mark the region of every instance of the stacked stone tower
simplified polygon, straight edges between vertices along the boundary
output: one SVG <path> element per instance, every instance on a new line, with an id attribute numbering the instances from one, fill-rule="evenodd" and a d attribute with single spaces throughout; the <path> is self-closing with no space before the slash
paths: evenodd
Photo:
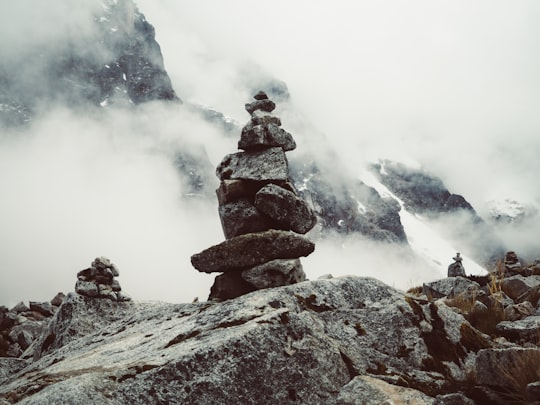
<path id="1" fill-rule="evenodd" d="M 77 281 L 75 287 L 76 293 L 91 298 L 106 298 L 116 302 L 129 301 L 132 299 L 121 292 L 121 287 L 116 277 L 120 276 L 118 269 L 107 257 L 98 257 L 91 263 L 91 267 L 77 272 Z"/>
<path id="2" fill-rule="evenodd" d="M 306 280 L 299 258 L 313 252 L 314 244 L 303 235 L 316 224 L 316 216 L 304 201 L 298 196 L 289 178 L 288 165 L 285 152 L 297 148 L 292 135 L 282 129 L 280 119 L 272 114 L 276 106 L 262 91 L 255 95 L 255 101 L 245 106 L 251 118 L 242 130 L 238 146 L 243 151 L 225 156 L 215 171 L 221 182 L 217 192 L 220 218 L 226 241 L 192 256 L 191 261 L 194 267 L 201 272 L 221 272 L 211 289 L 209 299 L 222 300 L 232 298 L 259 289 L 287 285 Z"/>

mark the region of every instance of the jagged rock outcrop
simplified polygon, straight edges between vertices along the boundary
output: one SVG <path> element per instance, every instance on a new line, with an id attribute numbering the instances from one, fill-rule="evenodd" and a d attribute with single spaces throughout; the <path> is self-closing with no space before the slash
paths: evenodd
<path id="1" fill-rule="evenodd" d="M 436 300 L 440 299 L 460 313 L 474 326 L 485 333 L 495 336 L 501 336 L 513 342 L 521 344 L 538 344 L 538 337 L 540 333 L 540 324 L 538 320 L 540 313 L 540 276 L 532 274 L 535 264 L 528 267 L 513 267 L 513 270 L 521 274 L 530 274 L 529 276 L 517 275 L 509 275 L 506 267 L 502 267 L 486 276 L 465 276 L 451 277 L 422 284 L 422 294 L 429 300 Z M 514 256 L 515 252 L 509 252 L 510 256 Z"/>
<path id="2" fill-rule="evenodd" d="M 275 403 L 378 404 L 385 401 L 433 404 L 483 404 L 487 397 L 491 404 L 505 404 L 509 395 L 531 402 L 537 390 L 535 383 L 540 349 L 534 346 L 525 348 L 478 331 L 448 298 L 433 300 L 404 293 L 373 279 L 350 276 L 298 283 L 282 287 L 261 289 L 223 302 L 200 302 L 188 304 L 171 304 L 156 302 L 123 302 L 92 298 L 73 293 L 68 294 L 46 329 L 27 351 L 26 359 L 0 359 L 0 404 L 85 403 L 121 404 L 132 403 L 216 403 L 271 404 Z"/>
<path id="3" fill-rule="evenodd" d="M 296 143 L 290 134 L 280 128 L 281 120 L 270 113 L 277 107 L 262 90 L 254 96 L 255 102 L 246 104 L 245 108 L 251 114 L 251 119 L 243 129 L 238 146 L 243 151 L 225 156 L 216 169 L 216 173 L 221 182 L 216 192 L 219 204 L 219 214 L 226 241 L 193 255 L 190 260 L 196 269 L 203 272 L 223 272 L 211 287 L 210 298 L 218 300 L 229 299 L 257 289 L 287 285 L 305 280 L 305 274 L 298 258 L 313 253 L 314 244 L 302 236 L 316 225 L 316 216 L 304 200 L 299 197 L 289 178 L 288 162 L 284 152 L 296 149 Z"/>
<path id="4" fill-rule="evenodd" d="M 28 355 L 27 350 L 43 333 L 52 317 L 56 312 L 62 303 L 64 298 L 64 294 L 60 292 L 49 302 L 36 302 L 30 301 L 28 307 L 22 302 L 20 302 L 10 309 L 0 305 L 0 357 L 9 357 L 13 358 L 24 357 Z"/>

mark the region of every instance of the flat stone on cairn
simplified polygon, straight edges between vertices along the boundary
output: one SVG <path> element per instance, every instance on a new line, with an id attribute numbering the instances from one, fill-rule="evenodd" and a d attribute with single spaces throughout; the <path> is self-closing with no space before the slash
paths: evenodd
<path id="1" fill-rule="evenodd" d="M 244 269 L 262 264 L 275 259 L 291 259 L 310 255 L 314 250 L 315 244 L 305 237 L 289 231 L 275 230 L 269 230 L 264 232 L 254 233 L 249 233 L 231 238 L 217 245 L 211 247 L 191 257 L 191 263 L 199 271 L 208 273 L 213 272 L 226 272 Z"/>
<path id="2" fill-rule="evenodd" d="M 272 114 L 276 106 L 261 90 L 254 96 L 255 101 L 244 106 L 252 118 L 243 128 L 238 146 L 242 151 L 225 156 L 215 172 L 221 183 L 216 191 L 219 205 L 219 214 L 226 241 L 191 256 L 192 265 L 201 272 L 220 272 L 211 289 L 209 299 L 222 300 L 233 298 L 258 289 L 282 286 L 304 281 L 305 277 L 299 258 L 313 253 L 315 244 L 303 235 L 316 225 L 316 216 L 304 200 L 298 197 L 296 191 L 289 178 L 288 163 L 284 152 L 296 149 L 296 144 L 292 136 L 281 128 L 281 120 Z"/>
<path id="3" fill-rule="evenodd" d="M 121 293 L 121 288 L 119 282 L 114 278 L 119 276 L 119 272 L 115 265 L 106 257 L 98 257 L 91 263 L 91 267 L 78 272 L 75 288 L 76 293 L 87 297 L 96 298 L 106 298 L 115 301 L 129 301 L 131 298 Z"/>

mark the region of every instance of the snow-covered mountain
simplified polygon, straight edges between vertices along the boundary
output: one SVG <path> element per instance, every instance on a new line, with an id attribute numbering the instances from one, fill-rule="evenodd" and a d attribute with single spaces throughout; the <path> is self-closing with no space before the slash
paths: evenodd
<path id="1" fill-rule="evenodd" d="M 60 21 L 58 30 L 45 37 L 20 38 L 20 50 L 5 49 L 0 68 L 0 121 L 4 161 L 0 181 L 7 196 L 3 203 L 2 255 L 9 266 L 2 278 L 16 279 L 21 274 L 28 289 L 33 281 L 50 292 L 59 271 L 71 274 L 75 265 L 101 253 L 127 264 L 126 290 L 150 298 L 171 298 L 189 276 L 189 254 L 210 242 L 216 243 L 221 237 L 215 210 L 215 167 L 222 155 L 234 151 L 244 116 L 235 114 L 241 104 L 222 112 L 213 105 L 214 98 L 192 97 L 194 87 L 216 86 L 212 81 L 192 83 L 187 98 L 173 80 L 180 72 L 169 75 L 153 26 L 131 0 L 84 1 L 77 15 L 78 27 Z M 320 223 L 309 235 L 318 242 L 320 254 L 306 260 L 308 278 L 326 273 L 372 275 L 403 289 L 444 275 L 454 253 L 462 252 L 466 271 L 478 274 L 488 269 L 508 250 L 516 250 L 526 261 L 536 258 L 530 242 L 507 243 L 508 224 L 490 220 L 507 216 L 529 218 L 522 221 L 511 221 L 513 234 L 539 219 L 533 204 L 529 210 L 503 214 L 501 208 L 477 211 L 466 195 L 457 194 L 439 178 L 440 166 L 419 164 L 405 155 L 400 159 L 351 160 L 348 154 L 362 153 L 354 143 L 334 142 L 334 134 L 317 127 L 318 119 L 310 120 L 295 100 L 295 91 L 273 73 L 254 64 L 246 64 L 229 94 L 231 101 L 249 102 L 255 92 L 262 89 L 277 103 L 284 127 L 297 136 L 299 147 L 289 160 L 292 179 L 299 192 L 314 207 Z M 180 301 L 203 293 L 209 282 L 198 280 L 177 293 Z M 7 301 L 21 299 L 4 287 L 1 294 Z M 53 259 L 67 257 L 60 270 Z M 51 277 L 32 275 L 44 269 Z M 219 56 L 205 55 L 218 65 Z M 186 76 L 197 77 L 187 65 Z M 26 253 L 40 251 L 40 259 Z M 328 108 L 337 101 L 328 99 Z M 460 187 L 453 178 L 452 187 Z M 171 284 L 168 277 L 178 277 Z"/>

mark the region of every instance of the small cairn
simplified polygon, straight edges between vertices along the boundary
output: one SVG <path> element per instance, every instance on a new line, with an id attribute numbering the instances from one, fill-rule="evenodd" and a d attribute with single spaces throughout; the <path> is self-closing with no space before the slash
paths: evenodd
<path id="1" fill-rule="evenodd" d="M 218 301 L 233 298 L 255 290 L 293 284 L 306 280 L 299 257 L 311 254 L 315 244 L 303 235 L 316 225 L 316 217 L 305 201 L 300 198 L 290 180 L 285 152 L 297 148 L 292 136 L 281 128 L 281 119 L 271 114 L 276 106 L 261 90 L 254 97 L 255 101 L 244 106 L 252 118 L 242 129 L 238 147 L 242 151 L 225 156 L 215 171 L 221 183 L 216 191 L 219 205 L 219 214 L 226 241 L 191 256 L 191 263 L 199 271 L 224 273 L 216 277 L 209 299 Z"/>
<path id="2" fill-rule="evenodd" d="M 458 277 L 456 276 L 466 277 L 466 275 L 465 270 L 463 266 L 462 261 L 463 260 L 459 253 L 458 252 L 454 258 L 453 256 L 454 263 L 450 264 L 448 267 L 448 271 L 447 276 L 450 277 Z"/>
<path id="3" fill-rule="evenodd" d="M 91 263 L 91 267 L 77 272 L 77 281 L 75 287 L 75 291 L 79 294 L 87 297 L 96 298 L 106 298 L 111 300 L 120 302 L 125 301 L 130 301 L 131 298 L 121 293 L 121 287 L 119 283 L 115 278 L 119 276 L 119 272 L 116 266 L 106 257 L 98 257 Z"/>

